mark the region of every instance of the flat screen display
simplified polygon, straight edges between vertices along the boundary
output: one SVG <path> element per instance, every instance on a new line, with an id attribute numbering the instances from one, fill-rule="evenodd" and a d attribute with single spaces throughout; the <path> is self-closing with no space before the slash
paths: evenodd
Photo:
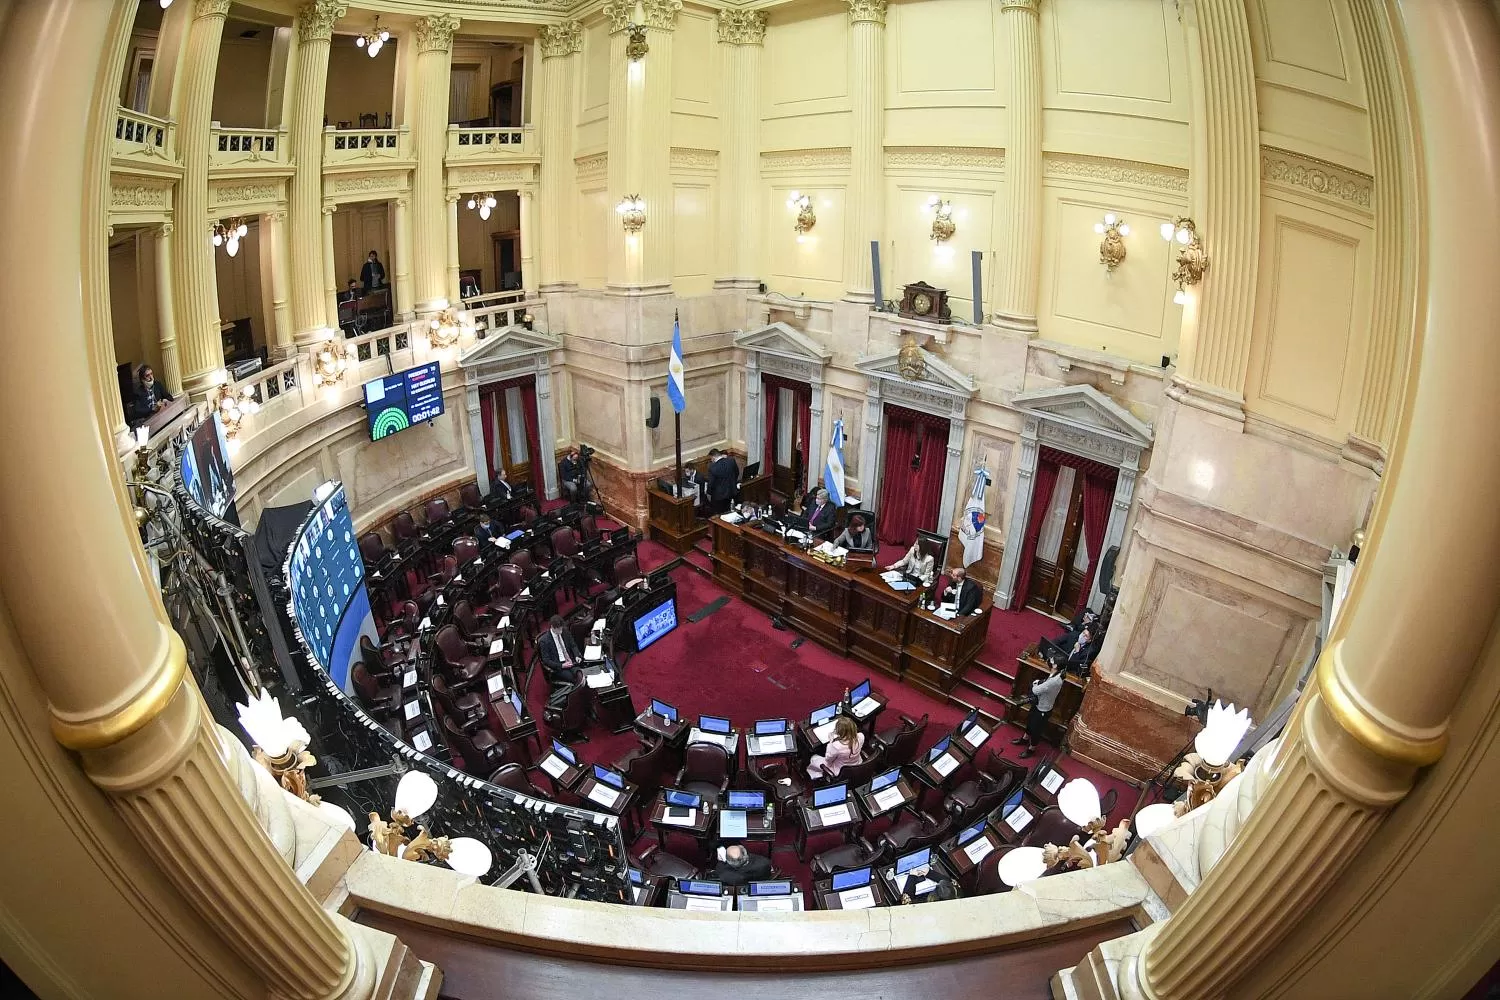
<path id="1" fill-rule="evenodd" d="M 812 724 L 817 725 L 830 719 L 839 712 L 840 705 L 836 703 L 815 710 L 811 713 L 810 720 Z"/>
<path id="2" fill-rule="evenodd" d="M 183 485 L 194 501 L 217 518 L 224 519 L 235 497 L 235 485 L 228 457 L 228 445 L 223 426 L 215 412 L 194 430 L 189 446 L 183 453 L 181 471 Z"/>
<path id="3" fill-rule="evenodd" d="M 592 769 L 596 779 L 617 789 L 623 789 L 624 785 L 623 778 L 618 774 L 605 767 L 595 764 Z"/>
<path id="4" fill-rule="evenodd" d="M 371 441 L 378 440 L 422 422 L 429 421 L 445 413 L 439 362 L 431 362 L 423 365 L 367 382 L 363 386 Z"/>
<path id="5" fill-rule="evenodd" d="M 679 890 L 686 894 L 709 896 L 718 896 L 722 894 L 722 888 L 721 883 L 715 881 L 697 880 L 681 880 L 679 884 Z"/>
<path id="6" fill-rule="evenodd" d="M 715 734 L 728 734 L 731 730 L 730 721 L 726 718 L 706 716 L 699 716 L 699 727 L 703 732 Z"/>
<path id="7" fill-rule="evenodd" d="M 927 756 L 928 761 L 934 761 L 945 753 L 951 743 L 949 737 L 945 737 L 932 747 Z"/>
<path id="8" fill-rule="evenodd" d="M 638 651 L 644 650 L 652 644 L 675 629 L 678 623 L 675 596 L 637 617 L 633 624 L 636 647 Z"/>
<path id="9" fill-rule="evenodd" d="M 792 890 L 792 883 L 788 880 L 778 880 L 774 881 L 768 881 L 750 882 L 749 887 L 751 896 L 766 896 L 789 895 Z"/>
<path id="10" fill-rule="evenodd" d="M 728 794 L 728 808 L 735 810 L 754 811 L 765 808 L 765 800 L 764 793 L 759 791 L 740 791 L 730 790 Z"/>
<path id="11" fill-rule="evenodd" d="M 847 799 L 847 786 L 842 784 L 814 790 L 814 806 L 818 808 L 842 802 Z"/>
<path id="12" fill-rule="evenodd" d="M 832 887 L 833 891 L 841 891 L 870 883 L 871 869 L 867 867 L 846 872 L 835 874 L 832 879 Z"/>
<path id="13" fill-rule="evenodd" d="M 916 868 L 929 864 L 931 852 L 931 848 L 925 848 L 903 856 L 898 859 L 895 866 L 895 874 L 900 875 L 906 874 Z"/>
<path id="14" fill-rule="evenodd" d="M 666 703 L 653 699 L 651 703 L 651 712 L 671 723 L 675 723 L 678 718 L 677 710 L 672 706 Z"/>
<path id="15" fill-rule="evenodd" d="M 552 752 L 571 765 L 576 765 L 577 759 L 573 751 L 565 745 L 553 738 L 551 745 Z"/>
<path id="16" fill-rule="evenodd" d="M 876 776 L 872 781 L 870 787 L 871 792 L 878 792 L 894 784 L 899 780 L 900 774 L 900 768 L 895 768 Z"/>
<path id="17" fill-rule="evenodd" d="M 664 797 L 667 804 L 684 808 L 697 808 L 702 801 L 696 793 L 687 792 L 675 789 L 669 789 L 664 792 Z"/>
<path id="18" fill-rule="evenodd" d="M 968 843 L 976 837 L 984 830 L 985 822 L 981 821 L 960 833 L 957 838 L 957 845 L 962 846 Z"/>
<path id="19" fill-rule="evenodd" d="M 763 720 L 755 722 L 755 732 L 756 736 L 783 734 L 787 729 L 787 723 L 785 719 L 774 719 L 772 720 Z"/>
<path id="20" fill-rule="evenodd" d="M 857 705 L 867 697 L 871 691 L 871 682 L 867 679 L 851 690 L 849 698 L 851 704 Z"/>
<path id="21" fill-rule="evenodd" d="M 293 616 L 314 659 L 343 691 L 351 692 L 351 664 L 358 657 L 359 637 L 363 631 L 375 638 L 373 618 L 364 582 L 364 564 L 359 552 L 343 485 L 337 484 L 309 516 L 300 536 L 294 541 L 286 569 Z"/>

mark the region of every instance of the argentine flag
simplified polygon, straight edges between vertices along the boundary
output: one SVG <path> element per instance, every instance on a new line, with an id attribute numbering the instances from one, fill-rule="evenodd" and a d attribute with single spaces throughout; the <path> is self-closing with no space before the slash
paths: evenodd
<path id="1" fill-rule="evenodd" d="M 840 417 L 835 423 L 823 475 L 823 484 L 829 495 L 830 501 L 836 506 L 843 506 L 845 497 L 844 467 L 842 459 L 842 449 L 844 441 L 844 428 L 843 421 Z"/>
<path id="2" fill-rule="evenodd" d="M 679 322 L 675 315 L 666 391 L 675 412 L 679 414 L 685 410 L 685 371 L 683 361 Z"/>
<path id="3" fill-rule="evenodd" d="M 970 496 L 958 525 L 958 530 L 963 546 L 963 565 L 966 567 L 980 560 L 983 556 L 984 544 L 984 529 L 986 521 L 985 500 L 985 491 L 990 482 L 990 476 L 986 468 L 982 467 L 975 470 L 975 477 Z"/>

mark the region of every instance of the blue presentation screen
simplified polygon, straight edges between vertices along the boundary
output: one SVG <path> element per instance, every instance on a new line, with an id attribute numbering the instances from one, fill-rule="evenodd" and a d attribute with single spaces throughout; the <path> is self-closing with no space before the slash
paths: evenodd
<path id="1" fill-rule="evenodd" d="M 445 413 L 439 362 L 433 362 L 367 382 L 363 386 L 371 440 L 378 440 L 422 422 L 429 421 Z"/>
<path id="2" fill-rule="evenodd" d="M 314 658 L 342 690 L 350 690 L 349 676 L 353 660 L 357 658 L 359 634 L 367 630 L 373 635 L 373 618 L 364 581 L 364 570 L 344 490 L 341 484 L 313 511 L 299 538 L 293 544 L 287 575 L 292 601 L 292 613 Z"/>
<path id="3" fill-rule="evenodd" d="M 678 623 L 675 596 L 639 616 L 633 624 L 637 650 L 643 650 L 656 641 L 676 628 Z"/>

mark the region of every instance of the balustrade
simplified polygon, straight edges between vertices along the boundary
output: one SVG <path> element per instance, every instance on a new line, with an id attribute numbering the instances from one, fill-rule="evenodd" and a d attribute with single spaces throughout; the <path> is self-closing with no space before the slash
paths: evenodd
<path id="1" fill-rule="evenodd" d="M 113 156 L 136 159 L 171 160 L 175 158 L 175 122 L 122 107 L 117 110 L 114 127 Z"/>
<path id="2" fill-rule="evenodd" d="M 213 133 L 210 156 L 210 167 L 241 166 L 254 164 L 284 166 L 289 164 L 285 129 L 260 129 L 215 127 Z"/>
<path id="3" fill-rule="evenodd" d="M 372 159 L 396 160 L 404 158 L 406 144 L 406 129 L 347 129 L 325 128 L 324 133 L 324 165 L 361 162 Z"/>
<path id="4" fill-rule="evenodd" d="M 535 132 L 532 126 L 512 128 L 493 127 L 473 128 L 450 126 L 448 130 L 447 160 L 473 161 L 478 160 L 530 158 L 538 156 Z"/>

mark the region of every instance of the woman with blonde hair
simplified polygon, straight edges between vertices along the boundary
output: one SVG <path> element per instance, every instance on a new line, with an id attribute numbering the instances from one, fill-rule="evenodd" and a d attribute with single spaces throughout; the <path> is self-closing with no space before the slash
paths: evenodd
<path id="1" fill-rule="evenodd" d="M 813 780 L 836 777 L 844 766 L 859 761 L 864 743 L 864 734 L 860 732 L 854 719 L 846 715 L 841 715 L 835 721 L 833 737 L 829 740 L 824 755 L 812 755 L 807 770 Z"/>

